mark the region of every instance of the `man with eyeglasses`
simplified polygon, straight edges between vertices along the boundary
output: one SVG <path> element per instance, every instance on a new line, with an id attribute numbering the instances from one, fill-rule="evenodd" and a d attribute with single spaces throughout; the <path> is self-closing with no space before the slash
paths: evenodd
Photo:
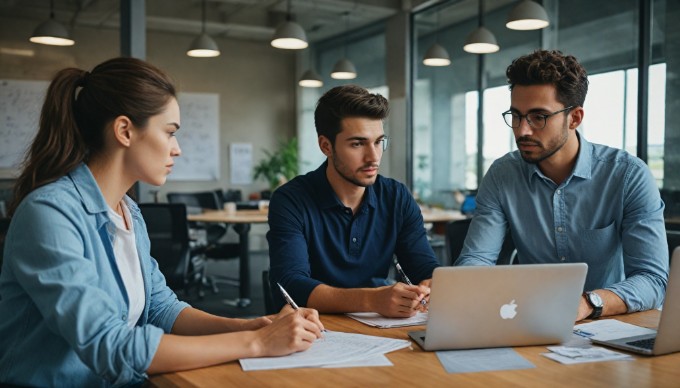
<path id="1" fill-rule="evenodd" d="M 390 317 L 411 317 L 427 303 L 432 273 L 438 262 L 428 241 L 420 209 L 411 194 L 403 184 L 378 174 L 380 162 L 389 140 L 382 127 L 389 110 L 386 98 L 355 85 L 332 88 L 319 99 L 315 112 L 315 122 L 319 147 L 327 159 L 317 170 L 295 178 L 275 191 L 270 201 L 268 238 L 270 258 L 270 281 L 274 290 L 278 290 L 278 281 L 298 304 L 316 308 L 319 312 L 338 313 L 372 311 Z M 386 279 L 395 254 L 412 284 L 401 283 L 391 284 Z M 274 304 L 278 307 L 285 303 L 279 292 L 273 292 Z"/>
<path id="2" fill-rule="evenodd" d="M 663 303 L 668 274 L 668 253 L 663 215 L 664 204 L 650 170 L 640 159 L 621 150 L 589 142 L 577 130 L 584 117 L 584 103 L 588 87 L 587 72 L 573 56 L 565 56 L 561 52 L 541 50 L 514 60 L 506 72 L 511 92 L 511 108 L 502 114 L 506 124 L 513 130 L 518 150 L 507 154 L 493 163 L 481 183 L 477 197 L 477 211 L 472 221 L 460 256 L 454 265 L 493 265 L 503 242 L 506 228 L 510 229 L 520 264 L 584 262 L 588 264 L 588 273 L 576 320 L 652 309 Z"/>

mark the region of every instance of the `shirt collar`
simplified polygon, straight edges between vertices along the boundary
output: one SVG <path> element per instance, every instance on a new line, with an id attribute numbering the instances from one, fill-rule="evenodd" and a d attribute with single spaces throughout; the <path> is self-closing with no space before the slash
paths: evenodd
<path id="1" fill-rule="evenodd" d="M 578 150 L 576 163 L 572 172 L 569 177 L 565 180 L 565 184 L 569 182 L 574 176 L 586 179 L 591 179 L 592 175 L 592 144 L 587 141 L 577 130 L 576 135 L 579 141 L 579 150 Z M 518 150 L 517 155 L 524 164 L 526 168 L 526 172 L 529 178 L 536 175 L 544 179 L 548 179 L 540 170 L 537 164 L 524 162 Z"/>
<path id="2" fill-rule="evenodd" d="M 91 214 L 107 212 L 108 206 L 101 192 L 97 183 L 90 170 L 85 163 L 82 163 L 68 174 L 75 186 L 81 198 L 81 200 L 87 212 Z"/>
<path id="3" fill-rule="evenodd" d="M 80 196 L 82 202 L 87 212 L 91 214 L 102 213 L 106 214 L 108 210 L 108 206 L 100 190 L 98 185 L 89 168 L 85 163 L 81 163 L 72 171 L 68 174 Z M 130 212 L 131 216 L 138 219 L 142 218 L 140 210 L 135 201 L 126 195 L 124 200 Z"/>
<path id="4" fill-rule="evenodd" d="M 343 208 L 346 207 L 339 199 L 329 182 L 326 173 L 328 165 L 328 160 L 323 162 L 321 166 L 310 174 L 314 185 L 319 188 L 319 203 L 322 208 L 330 208 L 339 206 Z M 366 187 L 365 197 L 362 201 L 362 206 L 365 204 L 373 208 L 377 208 L 377 198 L 373 185 L 371 185 Z"/>

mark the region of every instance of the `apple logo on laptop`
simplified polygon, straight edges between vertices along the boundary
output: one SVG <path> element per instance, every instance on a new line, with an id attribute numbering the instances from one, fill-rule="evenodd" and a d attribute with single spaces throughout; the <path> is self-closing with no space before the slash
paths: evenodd
<path id="1" fill-rule="evenodd" d="M 500 315 L 502 319 L 512 319 L 516 316 L 517 312 L 516 310 L 517 306 L 514 299 L 510 302 L 510 303 L 502 305 L 500 309 Z"/>

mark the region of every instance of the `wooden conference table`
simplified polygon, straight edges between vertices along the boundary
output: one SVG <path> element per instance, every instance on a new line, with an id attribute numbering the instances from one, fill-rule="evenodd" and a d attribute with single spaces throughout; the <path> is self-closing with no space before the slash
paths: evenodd
<path id="1" fill-rule="evenodd" d="M 262 210 L 239 210 L 232 212 L 221 210 L 206 210 L 199 214 L 189 214 L 187 217 L 189 221 L 202 222 L 208 222 L 234 224 L 234 229 L 239 236 L 239 297 L 236 304 L 241 307 L 245 307 L 250 305 L 250 286 L 249 253 L 249 233 L 251 228 L 251 224 L 267 223 L 268 217 L 268 212 L 266 209 Z M 432 223 L 434 231 L 443 230 L 446 222 L 466 218 L 458 211 L 435 209 L 425 209 L 422 211 L 424 223 Z"/>
<path id="2" fill-rule="evenodd" d="M 536 368 L 517 370 L 452 374 L 446 372 L 433 352 L 426 352 L 414 343 L 411 349 L 407 348 L 386 354 L 395 366 L 389 367 L 349 368 L 310 368 L 243 372 L 238 362 L 234 362 L 196 370 L 156 375 L 150 378 L 149 385 L 156 387 L 289 387 L 293 388 L 322 386 L 335 387 L 439 387 L 448 386 L 477 387 L 510 386 L 533 387 L 680 387 L 680 353 L 654 357 L 636 356 L 634 361 L 613 361 L 563 365 L 540 355 L 548 350 L 543 346 L 518 347 L 514 348 L 520 355 L 533 364 Z M 322 315 L 321 319 L 328 330 L 358 333 L 404 339 L 408 339 L 407 331 L 422 330 L 424 326 L 384 329 L 370 327 L 342 315 Z M 654 328 L 658 325 L 659 311 L 653 310 L 645 312 L 618 316 L 614 318 L 629 323 Z"/>

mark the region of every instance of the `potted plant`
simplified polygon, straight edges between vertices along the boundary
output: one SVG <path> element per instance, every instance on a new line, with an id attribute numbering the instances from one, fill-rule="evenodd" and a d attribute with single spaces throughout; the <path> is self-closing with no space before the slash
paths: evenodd
<path id="1" fill-rule="evenodd" d="M 280 149 L 274 153 L 264 149 L 265 156 L 254 168 L 254 179 L 262 178 L 269 183 L 269 193 L 263 192 L 262 195 L 263 199 L 267 199 L 271 192 L 284 183 L 298 175 L 298 143 L 296 137 L 292 137 L 289 141 L 280 143 Z"/>

